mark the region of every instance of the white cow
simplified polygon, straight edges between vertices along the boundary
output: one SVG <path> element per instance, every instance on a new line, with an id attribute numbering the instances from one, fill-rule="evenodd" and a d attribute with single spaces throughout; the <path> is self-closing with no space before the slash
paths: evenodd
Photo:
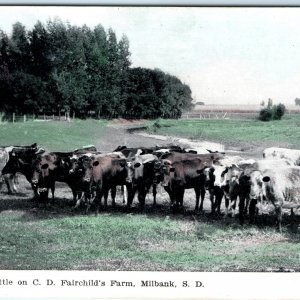
<path id="1" fill-rule="evenodd" d="M 239 156 L 228 156 L 221 159 L 217 162 L 212 167 L 205 169 L 206 179 L 207 184 L 206 185 L 209 191 L 210 195 L 210 199 L 212 204 L 213 210 L 217 209 L 218 213 L 220 213 L 220 208 L 223 196 L 225 197 L 225 216 L 229 215 L 228 214 L 229 210 L 235 215 L 236 202 L 238 195 L 239 177 L 246 167 L 252 166 L 255 164 L 255 160 L 245 160 Z"/>
<path id="2" fill-rule="evenodd" d="M 286 208 L 293 210 L 293 208 L 300 208 L 300 167 L 296 166 L 281 166 L 274 168 L 271 165 L 271 168 L 259 168 L 250 174 L 250 181 L 251 185 L 250 190 L 250 196 L 251 200 L 259 201 L 263 197 L 274 206 L 277 218 L 279 232 L 282 230 L 282 209 Z"/>
<path id="3" fill-rule="evenodd" d="M 272 147 L 270 148 L 266 148 L 263 152 L 263 158 L 266 159 L 285 159 L 289 160 L 291 165 L 293 165 L 300 166 L 300 150 L 295 149 L 281 148 Z"/>

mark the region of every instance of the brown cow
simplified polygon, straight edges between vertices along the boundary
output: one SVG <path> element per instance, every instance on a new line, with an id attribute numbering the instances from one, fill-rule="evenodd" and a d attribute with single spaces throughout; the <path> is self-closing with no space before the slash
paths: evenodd
<path id="1" fill-rule="evenodd" d="M 204 169 L 211 166 L 215 158 L 215 156 L 210 154 L 208 155 L 193 155 L 193 159 L 189 154 L 188 159 L 178 160 L 177 161 L 163 160 L 164 167 L 163 168 L 163 180 L 162 184 L 169 195 L 171 201 L 177 211 L 183 204 L 184 191 L 187 189 L 194 188 L 196 195 L 196 199 L 195 212 L 198 212 L 199 206 L 199 198 L 201 193 L 201 197 L 200 212 L 203 208 L 203 204 L 205 192 L 205 185 L 206 177 L 204 173 Z"/>
<path id="2" fill-rule="evenodd" d="M 87 164 L 84 169 L 83 182 L 88 185 L 90 189 L 95 189 L 96 193 L 95 201 L 96 215 L 99 211 L 102 197 L 104 196 L 104 206 L 107 207 L 107 195 L 109 190 L 111 189 L 115 190 L 117 185 L 126 185 L 129 194 L 131 189 L 131 185 L 126 180 L 127 174 L 126 165 L 126 161 L 124 158 L 120 158 L 120 155 L 112 153 L 112 154 L 101 155 L 97 155 L 92 158 Z M 113 205 L 115 205 L 114 200 L 115 197 L 111 197 L 113 198 Z"/>
<path id="3" fill-rule="evenodd" d="M 165 189 L 168 193 L 173 204 L 175 203 L 175 209 L 178 209 L 178 204 L 183 203 L 184 188 L 179 188 L 179 185 L 175 182 L 179 183 L 181 181 L 180 185 L 185 186 L 182 180 L 185 178 L 184 180 L 187 184 L 188 188 L 194 188 L 196 196 L 196 201 L 195 212 L 203 210 L 203 205 L 205 194 L 205 187 L 206 177 L 203 171 L 205 168 L 211 166 L 215 162 L 224 157 L 224 155 L 220 153 L 199 154 L 187 153 L 181 153 L 173 152 L 164 154 L 161 158 L 163 162 L 163 177 L 164 175 L 163 184 Z M 199 198 L 201 194 L 201 198 L 200 209 L 199 206 Z M 173 200 L 178 197 L 181 200 Z M 173 188 L 178 189 L 176 192 Z M 175 181 L 174 176 L 177 176 Z M 175 184 L 174 188 L 171 187 Z"/>

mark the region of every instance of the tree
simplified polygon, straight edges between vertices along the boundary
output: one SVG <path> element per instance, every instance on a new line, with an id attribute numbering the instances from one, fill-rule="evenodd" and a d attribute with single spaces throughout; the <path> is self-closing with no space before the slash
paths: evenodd
<path id="1" fill-rule="evenodd" d="M 279 103 L 278 105 L 274 105 L 272 109 L 273 109 L 273 113 L 272 115 L 274 120 L 281 120 L 281 119 L 285 113 L 286 109 L 284 104 Z"/>
<path id="2" fill-rule="evenodd" d="M 86 26 L 73 26 L 56 18 L 44 24 L 38 21 L 29 32 L 20 22 L 13 25 L 12 35 L 8 36 L 0 30 L 0 82 L 1 96 L 0 109 L 8 112 L 57 113 L 62 109 L 83 118 L 87 116 L 90 111 L 94 111 L 98 117 L 112 118 L 117 117 L 153 118 L 162 117 L 167 118 L 180 116 L 182 111 L 192 106 L 191 89 L 176 77 L 165 73 L 157 69 L 131 68 L 129 40 L 124 34 L 119 41 L 112 28 L 106 32 L 102 25 L 97 25 L 93 30 Z"/>
<path id="3" fill-rule="evenodd" d="M 300 105 L 300 98 L 295 98 L 295 105 Z"/>
<path id="4" fill-rule="evenodd" d="M 267 107 L 260 110 L 259 116 L 259 120 L 264 121 L 277 120 L 281 120 L 281 119 L 285 113 L 286 109 L 284 105 L 280 103 L 277 105 L 271 105 L 270 107 L 269 102 Z"/>
<path id="5" fill-rule="evenodd" d="M 259 120 L 264 121 L 270 121 L 272 118 L 272 110 L 269 108 L 264 108 L 260 110 L 259 116 Z"/>

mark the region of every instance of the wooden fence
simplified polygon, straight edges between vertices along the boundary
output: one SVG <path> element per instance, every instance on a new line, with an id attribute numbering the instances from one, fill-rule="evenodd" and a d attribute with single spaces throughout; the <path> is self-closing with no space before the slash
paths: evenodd
<path id="1" fill-rule="evenodd" d="M 62 116 L 50 115 L 37 115 L 27 114 L 19 115 L 14 113 L 10 114 L 6 114 L 0 113 L 2 121 L 15 123 L 18 122 L 37 121 L 69 121 L 71 120 L 68 114 L 60 115 Z"/>
<path id="2" fill-rule="evenodd" d="M 233 111 L 227 110 L 229 111 L 213 110 L 210 111 L 206 110 L 196 111 L 186 112 L 182 114 L 181 119 L 235 119 L 240 118 L 253 119 L 258 117 L 259 113 L 259 111 L 245 111 L 241 110 L 237 111 Z M 288 110 L 287 109 L 286 114 L 300 114 L 300 110 Z"/>
<path id="3" fill-rule="evenodd" d="M 222 119 L 241 118 L 247 118 L 251 119 L 256 117 L 258 114 L 258 112 L 247 112 L 243 113 L 239 112 L 238 113 L 228 112 L 216 112 L 210 111 L 212 112 L 203 111 L 205 112 L 191 112 L 183 113 L 181 117 L 183 119 Z"/>

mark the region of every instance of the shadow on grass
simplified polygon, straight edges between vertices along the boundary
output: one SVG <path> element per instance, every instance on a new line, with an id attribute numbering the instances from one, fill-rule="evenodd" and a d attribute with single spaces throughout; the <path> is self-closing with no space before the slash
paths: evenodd
<path id="1" fill-rule="evenodd" d="M 185 209 L 178 213 L 173 213 L 169 203 L 158 204 L 154 207 L 146 204 L 144 212 L 141 212 L 140 207 L 137 202 L 129 209 L 122 202 L 117 202 L 114 208 L 109 200 L 107 208 L 101 207 L 98 217 L 101 217 L 102 214 L 110 214 L 120 216 L 125 214 L 138 215 L 144 215 L 148 218 L 156 219 L 162 221 L 166 219 L 181 221 L 197 222 L 199 224 L 206 224 L 210 226 L 212 231 L 217 229 L 234 230 L 249 229 L 249 226 L 261 230 L 276 228 L 276 216 L 273 214 L 261 214 L 256 217 L 255 225 L 249 225 L 249 221 L 247 218 L 244 226 L 239 225 L 238 214 L 234 217 L 225 217 L 224 214 L 212 216 L 210 211 L 205 211 L 195 214 L 193 210 L 189 210 Z M 71 200 L 66 198 L 55 198 L 51 204 L 42 203 L 32 199 L 23 197 L 27 195 L 22 193 L 12 195 L 5 195 L 5 199 L 0 198 L 0 213 L 7 211 L 23 211 L 24 213 L 21 217 L 20 221 L 29 222 L 47 219 L 84 216 L 95 217 L 95 209 L 92 207 L 86 214 L 86 209 L 84 205 L 76 209 L 73 208 L 73 204 Z M 282 222 L 284 235 L 291 242 L 300 243 L 300 232 L 298 226 L 300 223 L 300 215 L 295 215 L 293 224 L 291 218 L 290 214 L 284 214 Z M 207 231 L 204 237 L 200 231 L 199 238 L 208 238 L 209 234 Z"/>

